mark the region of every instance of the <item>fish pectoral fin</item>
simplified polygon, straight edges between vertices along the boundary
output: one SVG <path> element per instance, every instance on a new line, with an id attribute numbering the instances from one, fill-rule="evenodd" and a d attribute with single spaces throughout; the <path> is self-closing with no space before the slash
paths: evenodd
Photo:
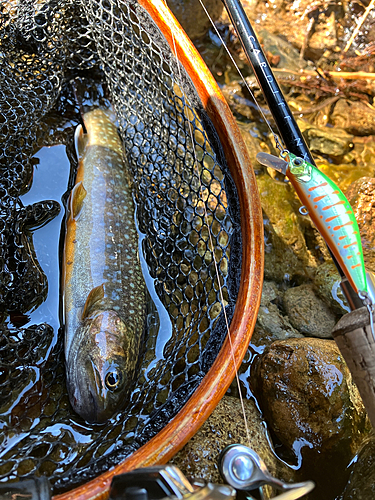
<path id="1" fill-rule="evenodd" d="M 75 185 L 71 193 L 70 198 L 70 210 L 71 218 L 75 220 L 78 216 L 82 208 L 84 199 L 85 199 L 87 193 L 85 188 L 84 187 L 82 182 L 79 182 L 79 183 Z"/>
<path id="2" fill-rule="evenodd" d="M 87 143 L 88 139 L 87 134 L 84 133 L 82 125 L 81 124 L 77 126 L 74 139 L 75 139 L 75 144 L 76 154 L 78 161 L 80 161 L 84 153 Z"/>
<path id="3" fill-rule="evenodd" d="M 101 301 L 104 297 L 105 292 L 104 291 L 104 285 L 102 284 L 92 289 L 87 297 L 82 313 L 82 320 L 89 317 L 94 310 L 97 303 Z"/>

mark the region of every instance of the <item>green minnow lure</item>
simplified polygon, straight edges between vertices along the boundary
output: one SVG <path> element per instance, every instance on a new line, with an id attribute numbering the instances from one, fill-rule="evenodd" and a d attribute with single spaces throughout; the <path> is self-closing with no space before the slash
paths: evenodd
<path id="1" fill-rule="evenodd" d="M 79 126 L 76 131 L 76 144 L 79 163 L 75 184 L 69 198 L 64 250 L 62 290 L 64 303 L 65 349 L 67 384 L 70 401 L 75 411 L 87 421 L 99 423 L 107 420 L 125 405 L 126 397 L 135 374 L 146 317 L 146 285 L 142 274 L 138 251 L 139 241 L 135 220 L 135 210 L 121 142 L 116 127 L 107 111 L 98 108 L 84 114 L 83 118 L 87 133 Z"/>
<path id="2" fill-rule="evenodd" d="M 368 294 L 368 289 L 360 234 L 357 222 L 352 209 L 346 197 L 334 182 L 313 165 L 302 159 L 288 152 L 288 162 L 281 158 L 265 153 L 257 153 L 257 160 L 265 166 L 273 168 L 287 176 L 314 223 L 329 247 L 356 293 L 362 298 L 366 298 Z"/>

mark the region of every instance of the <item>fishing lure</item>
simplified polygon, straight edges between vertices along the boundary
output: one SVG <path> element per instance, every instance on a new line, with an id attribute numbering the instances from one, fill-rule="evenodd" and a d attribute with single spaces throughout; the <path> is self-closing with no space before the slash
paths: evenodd
<path id="1" fill-rule="evenodd" d="M 344 194 L 334 182 L 313 165 L 289 152 L 285 152 L 284 156 L 288 161 L 263 152 L 257 154 L 257 159 L 261 164 L 274 169 L 286 175 L 290 181 L 311 218 L 338 262 L 352 287 L 362 300 L 369 301 L 369 295 L 363 256 L 362 245 L 358 225 L 353 210 Z"/>

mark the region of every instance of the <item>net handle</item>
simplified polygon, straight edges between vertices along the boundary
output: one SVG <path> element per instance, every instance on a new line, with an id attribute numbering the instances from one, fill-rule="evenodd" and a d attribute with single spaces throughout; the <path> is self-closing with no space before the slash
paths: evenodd
<path id="1" fill-rule="evenodd" d="M 139 0 L 139 4 L 147 11 L 162 32 L 173 52 L 177 51 L 177 56 L 194 84 L 204 107 L 216 129 L 223 147 L 229 168 L 238 192 L 240 208 L 243 252 L 241 278 L 238 297 L 230 328 L 231 341 L 227 337 L 213 365 L 195 392 L 179 413 L 151 440 L 118 465 L 82 486 L 66 493 L 54 496 L 52 500 L 103 500 L 108 498 L 110 485 L 113 476 L 141 467 L 165 463 L 175 455 L 199 429 L 210 415 L 227 390 L 235 375 L 247 350 L 255 324 L 259 307 L 262 287 L 264 259 L 263 224 L 260 199 L 255 178 L 246 147 L 234 118 L 216 82 L 198 52 L 173 15 L 162 0 Z M 231 356 L 231 342 L 234 353 L 234 364 Z"/>

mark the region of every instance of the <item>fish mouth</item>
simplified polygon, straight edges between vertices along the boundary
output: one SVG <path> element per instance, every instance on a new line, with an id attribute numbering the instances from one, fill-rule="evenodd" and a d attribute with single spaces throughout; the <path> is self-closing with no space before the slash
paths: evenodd
<path id="1" fill-rule="evenodd" d="M 83 392 L 81 388 L 74 383 L 75 387 L 70 398 L 71 404 L 75 412 L 86 421 L 89 423 L 104 423 L 108 418 L 104 415 L 105 411 L 98 402 L 97 397 L 94 391 L 88 386 Z M 68 386 L 68 391 L 71 392 L 69 388 Z"/>
<path id="2" fill-rule="evenodd" d="M 87 422 L 91 423 L 101 423 L 104 421 L 100 417 L 101 412 L 95 396 L 91 390 L 90 389 L 89 395 L 89 399 L 91 404 L 87 409 L 88 411 L 84 417 Z"/>
<path id="3" fill-rule="evenodd" d="M 95 366 L 91 359 L 85 367 L 75 366 L 75 362 L 67 363 L 67 385 L 70 401 L 74 411 L 88 423 L 103 423 L 107 421 L 109 412 L 108 403 L 105 398 L 106 397 L 105 390 L 103 394 L 103 387 L 98 369 Z"/>

